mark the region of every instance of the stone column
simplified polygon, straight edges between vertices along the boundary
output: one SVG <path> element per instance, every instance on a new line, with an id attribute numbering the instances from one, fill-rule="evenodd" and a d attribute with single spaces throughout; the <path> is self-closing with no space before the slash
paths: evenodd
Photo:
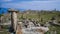
<path id="1" fill-rule="evenodd" d="M 15 32 L 16 32 L 17 26 L 17 10 L 8 9 L 10 10 L 8 10 L 11 14 L 11 25 L 14 31 Z"/>
<path id="2" fill-rule="evenodd" d="M 22 23 L 18 24 L 16 32 L 16 34 L 22 34 L 23 32 L 22 31 L 21 24 Z"/>

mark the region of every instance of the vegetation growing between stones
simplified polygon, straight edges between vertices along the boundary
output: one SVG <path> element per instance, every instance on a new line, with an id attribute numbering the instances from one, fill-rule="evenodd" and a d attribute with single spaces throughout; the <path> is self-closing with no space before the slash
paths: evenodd
<path id="1" fill-rule="evenodd" d="M 34 10 L 25 10 L 27 11 L 19 12 L 18 15 L 18 21 L 22 21 L 23 19 L 24 18 L 29 19 L 33 19 L 37 21 L 38 21 L 38 23 L 44 24 L 49 21 L 50 21 L 53 16 L 56 20 L 58 24 L 59 20 L 60 22 L 60 11 L 53 11 L 55 10 L 50 11 L 42 10 L 40 11 L 36 10 L 38 11 Z M 52 25 L 49 27 L 51 29 L 48 31 L 52 31 L 56 30 L 57 32 L 57 34 L 60 34 L 60 26 L 56 26 Z M 8 13 L 6 14 L 0 14 L 0 18 L 1 16 L 5 17 L 3 18 L 4 22 L 8 22 L 9 21 L 5 19 L 11 19 L 9 18 L 11 17 Z M 4 26 L 4 28 L 2 29 L 4 29 L 8 26 Z M 2 33 L 5 34 L 7 32 Z M 7 17 L 8 18 L 6 18 L 6 17 Z M 60 24 L 60 23 L 59 22 L 59 24 Z M 0 34 L 1 34 L 1 33 L 0 32 Z"/>

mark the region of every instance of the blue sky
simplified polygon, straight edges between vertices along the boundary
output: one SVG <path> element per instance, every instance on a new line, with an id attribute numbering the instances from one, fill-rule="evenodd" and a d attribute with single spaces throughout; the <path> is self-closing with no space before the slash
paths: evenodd
<path id="1" fill-rule="evenodd" d="M 58 10 L 60 10 L 60 0 L 0 0 L 0 7 L 7 8 L 20 9 L 29 10 L 27 9 L 36 10 L 52 10 L 56 8 Z"/>

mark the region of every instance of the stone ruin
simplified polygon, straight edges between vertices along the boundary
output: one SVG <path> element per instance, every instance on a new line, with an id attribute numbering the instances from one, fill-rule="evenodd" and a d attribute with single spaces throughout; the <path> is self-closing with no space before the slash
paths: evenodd
<path id="1" fill-rule="evenodd" d="M 27 19 L 26 19 L 21 22 L 17 22 L 17 12 L 18 14 L 17 10 L 15 10 L 9 9 L 9 11 L 11 14 L 11 29 L 13 30 L 11 34 L 43 34 L 49 30 L 49 28 L 47 27 L 42 26 L 38 23 L 33 22 L 35 21 L 31 21 Z"/>
<path id="2" fill-rule="evenodd" d="M 28 20 L 23 21 L 25 22 L 17 22 L 20 23 L 18 24 L 22 26 L 20 26 L 22 29 L 22 33 L 25 34 L 43 34 L 49 30 L 48 27 L 46 27 L 42 26 L 38 23 L 34 25 L 34 23 Z"/>

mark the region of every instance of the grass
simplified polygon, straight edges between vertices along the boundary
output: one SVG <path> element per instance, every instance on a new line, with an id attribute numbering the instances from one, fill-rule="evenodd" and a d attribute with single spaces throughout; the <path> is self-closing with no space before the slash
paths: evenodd
<path id="1" fill-rule="evenodd" d="M 11 34 L 7 31 L 8 27 L 9 26 L 3 26 L 3 27 L 0 32 L 0 34 Z M 1 33 L 1 31 L 2 31 L 2 32 Z"/>
<path id="2" fill-rule="evenodd" d="M 40 12 L 39 14 L 34 12 L 34 13 L 25 14 L 21 15 L 23 14 L 18 15 L 18 19 L 21 20 L 22 20 L 23 16 L 24 18 L 33 19 L 33 17 L 36 21 L 38 18 L 39 22 L 41 21 L 41 17 L 43 21 L 44 22 L 40 22 L 42 23 L 45 23 L 50 20 L 51 20 L 52 17 L 55 17 L 56 19 L 56 20 L 60 21 L 60 17 L 57 15 L 60 15 L 60 12 Z M 56 30 L 57 32 L 57 34 L 60 34 L 60 27 L 56 26 L 51 26 L 49 27 L 51 32 L 51 30 Z M 3 30 L 1 30 L 5 32 L 0 32 L 0 34 L 8 34 L 10 33 L 5 30 L 8 29 L 8 26 L 4 26 Z M 56 28 L 53 28 L 54 27 Z"/>
<path id="3" fill-rule="evenodd" d="M 30 14 L 32 13 L 27 14 L 23 14 L 23 17 L 25 17 L 29 19 L 33 19 L 33 17 L 36 21 L 38 19 L 40 22 L 42 17 L 43 20 L 44 21 L 40 23 L 46 23 L 46 22 L 51 20 L 52 17 L 55 17 L 56 21 L 60 21 L 60 17 L 57 15 L 60 15 L 60 12 L 53 12 L 49 13 L 47 12 L 45 13 L 41 12 L 43 13 L 38 13 L 40 14 L 36 13 Z M 60 27 L 56 26 L 50 26 L 49 28 L 50 30 L 48 31 L 56 30 L 57 32 L 57 34 L 60 34 Z M 20 14 L 20 16 L 21 16 L 21 15 Z M 19 16 L 19 18 L 20 18 L 20 17 Z M 22 18 L 21 17 L 21 19 L 22 19 Z M 53 28 L 54 27 L 56 28 Z"/>

